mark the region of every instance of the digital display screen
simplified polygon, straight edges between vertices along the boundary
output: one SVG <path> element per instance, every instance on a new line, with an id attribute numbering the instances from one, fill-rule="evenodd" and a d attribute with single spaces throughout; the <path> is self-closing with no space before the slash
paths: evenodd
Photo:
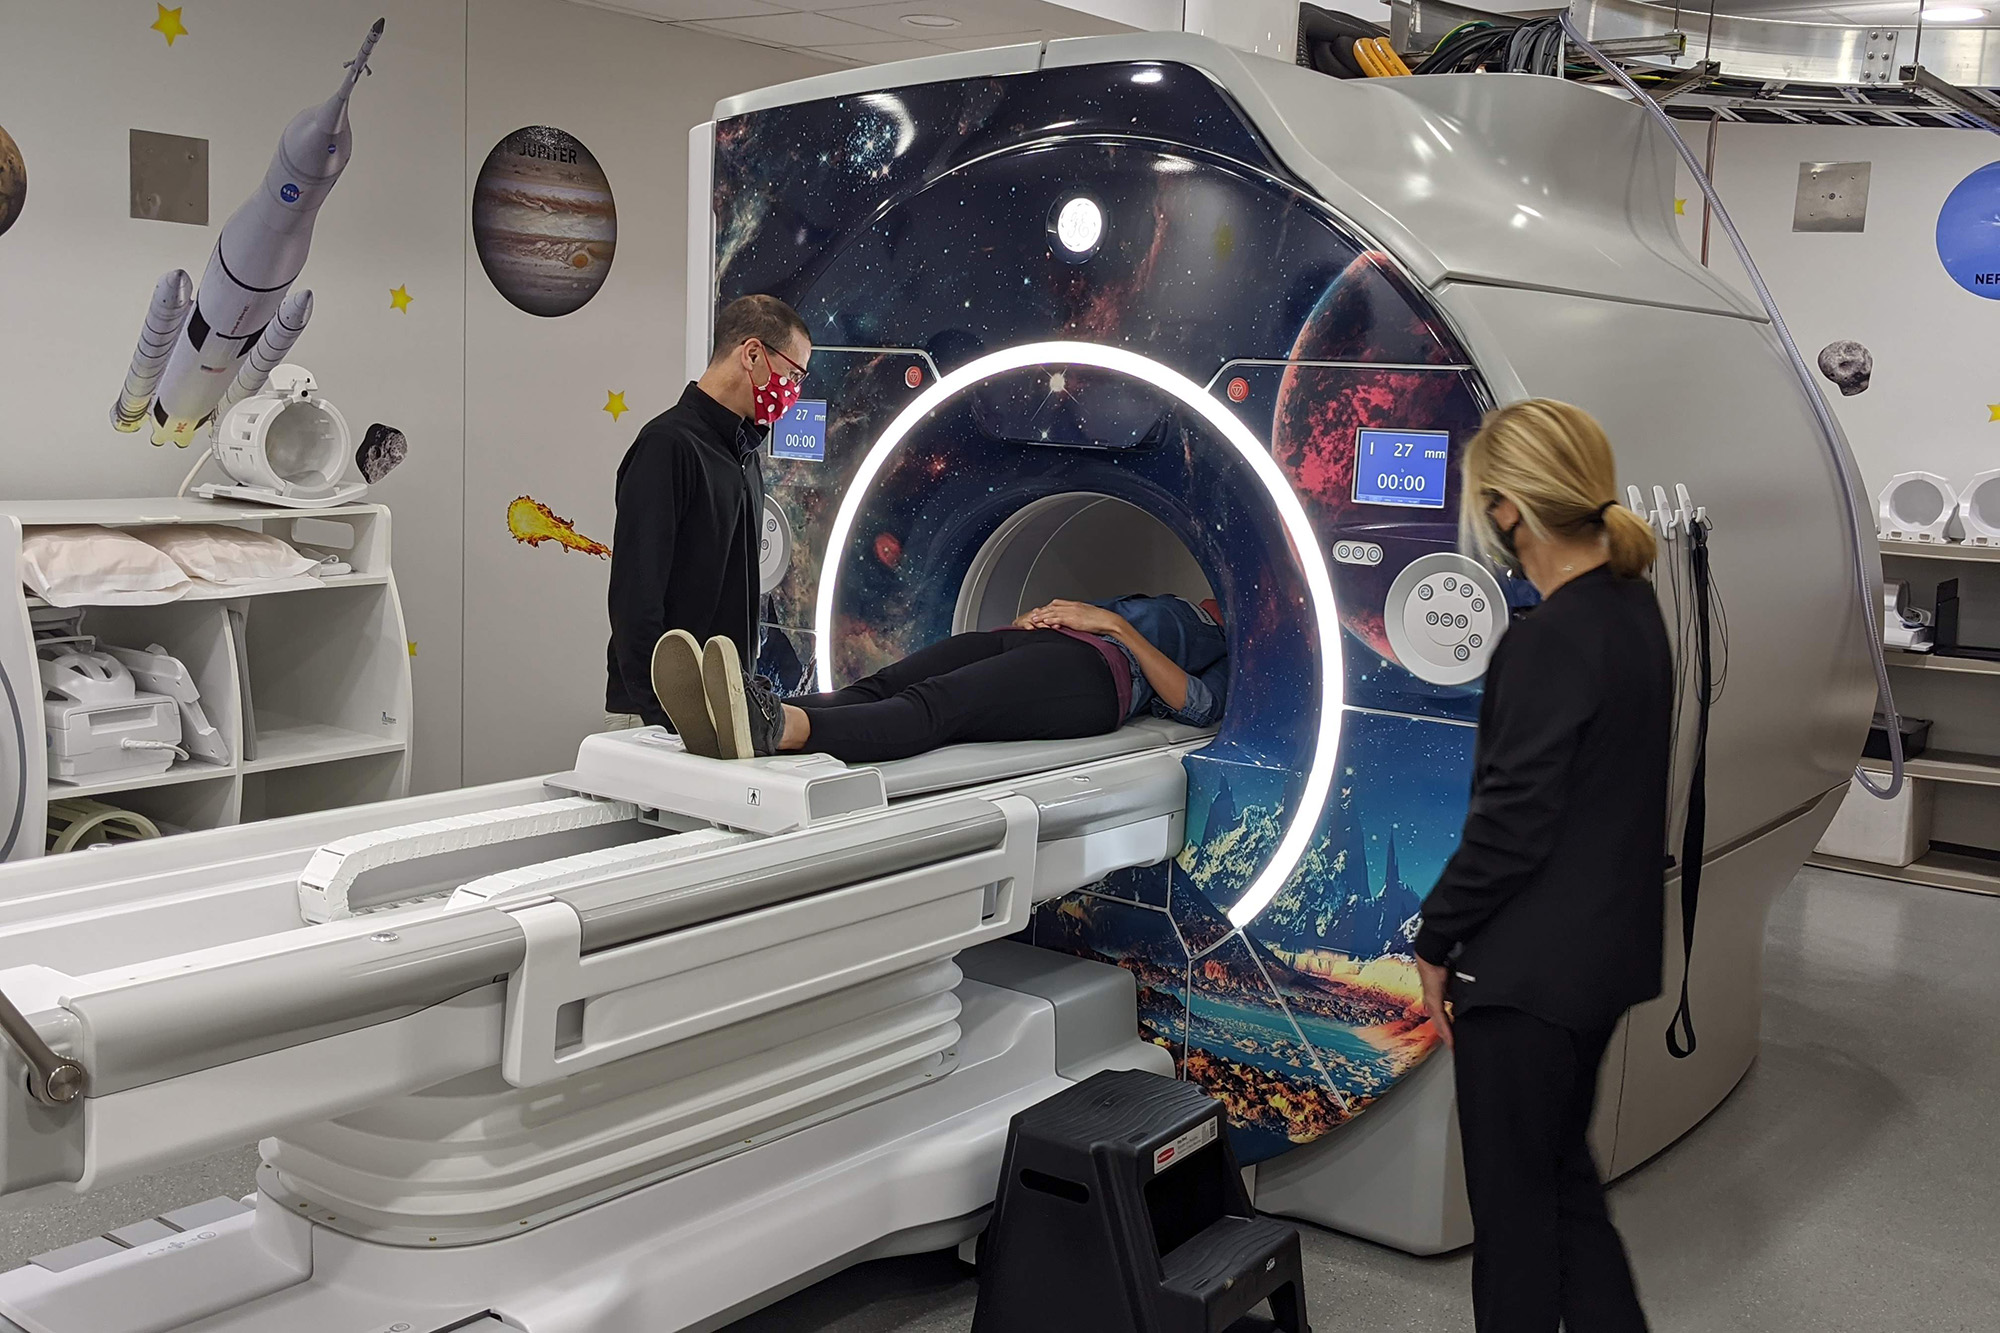
<path id="1" fill-rule="evenodd" d="M 1353 497 L 1357 503 L 1441 509 L 1445 503 L 1450 434 L 1440 431 L 1359 430 L 1357 434 Z"/>
<path id="2" fill-rule="evenodd" d="M 771 429 L 770 450 L 774 458 L 821 462 L 825 460 L 826 442 L 827 403 L 823 400 L 805 400 L 796 403 Z"/>

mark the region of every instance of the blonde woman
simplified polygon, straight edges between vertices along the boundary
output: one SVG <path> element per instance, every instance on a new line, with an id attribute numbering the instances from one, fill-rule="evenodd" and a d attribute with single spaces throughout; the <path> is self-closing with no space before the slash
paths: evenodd
<path id="1" fill-rule="evenodd" d="M 1661 991 L 1668 791 L 1673 673 L 1666 630 L 1647 574 L 1656 553 L 1651 526 L 1616 501 L 1615 459 L 1601 426 L 1574 405 L 1533 399 L 1494 412 L 1464 451 L 1460 524 L 1470 546 L 1526 575 L 1543 599 L 1500 639 L 1486 673 L 1472 794 L 1459 847 L 1425 901 L 1415 943 L 1428 1012 L 1454 1056 L 1463 1157 L 1474 1228 L 1473 1297 L 1479 1333 L 1618 1333 L 1646 1328 L 1623 1245 L 1610 1220 L 1587 1140 L 1601 1058 L 1620 1015 Z"/>

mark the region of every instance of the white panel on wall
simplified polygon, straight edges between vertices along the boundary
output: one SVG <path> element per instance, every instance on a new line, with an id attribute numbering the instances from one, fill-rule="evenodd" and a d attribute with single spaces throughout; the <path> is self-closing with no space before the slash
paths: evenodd
<path id="1" fill-rule="evenodd" d="M 1956 484 L 2000 463 L 2000 302 L 1982 298 L 1956 285 L 1938 258 L 1934 233 L 1941 204 L 1964 177 L 2000 156 L 1993 136 L 1968 130 L 1723 124 L 1719 133 L 1716 183 L 1810 366 L 1827 343 L 1848 338 L 1866 345 L 1875 358 L 1871 386 L 1854 397 L 1820 381 L 1852 445 L 1871 497 L 1897 472 L 1921 469 L 1943 474 Z M 1801 162 L 1872 163 L 1865 232 L 1794 232 L 1793 219 Z M 1686 200 L 1680 227 L 1691 251 L 1699 253 L 1702 199 L 1691 177 L 1682 171 L 1678 193 Z M 1712 232 L 1711 261 L 1718 272 L 1747 291 L 1750 286 L 1718 224 Z M 1705 125 L 1686 122 L 1679 127 L 1698 155 L 1705 151 Z"/>
<path id="2" fill-rule="evenodd" d="M 589 147 L 609 181 L 617 216 L 616 250 L 607 279 L 595 297 L 572 314 L 544 319 L 515 308 L 492 287 L 466 239 L 465 708 L 465 782 L 485 782 L 568 767 L 581 737 L 601 725 L 605 683 L 607 560 L 547 540 L 531 548 L 510 535 L 507 509 L 517 498 L 531 496 L 585 537 L 608 543 L 613 535 L 615 470 L 642 424 L 676 402 L 683 388 L 687 130 L 709 116 L 720 97 L 828 70 L 826 62 L 554 0 L 471 0 L 464 191 L 466 198 L 492 144 L 524 125 L 558 126 Z M 615 417 L 604 409 L 610 394 L 621 394 L 626 411 Z"/>
<path id="3" fill-rule="evenodd" d="M 26 210 L 0 242 L 0 401 L 7 409 L 0 445 L 0 487 L 10 499 L 170 495 L 193 460 L 190 453 L 113 431 L 106 414 L 124 376 L 156 279 L 177 266 L 199 279 L 222 223 L 261 181 L 283 128 L 302 107 L 331 95 L 374 18 L 387 17 L 386 33 L 352 102 L 353 159 L 322 210 L 300 285 L 315 291 L 315 314 L 295 353 L 356 428 L 382 420 L 408 433 L 410 459 L 370 495 L 394 508 L 396 561 L 410 633 L 416 639 L 414 788 L 454 786 L 460 778 L 460 514 L 462 439 L 464 4 L 459 0 L 334 0 L 278 5 L 262 0 L 207 0 L 184 8 L 185 32 L 170 45 L 151 25 L 155 7 L 126 4 L 8 4 L 0 38 L 0 122 L 21 146 L 31 181 Z M 128 217 L 128 135 L 134 127 L 209 141 L 210 224 L 197 226 Z M 407 313 L 391 309 L 389 290 L 401 285 L 415 298 Z"/>

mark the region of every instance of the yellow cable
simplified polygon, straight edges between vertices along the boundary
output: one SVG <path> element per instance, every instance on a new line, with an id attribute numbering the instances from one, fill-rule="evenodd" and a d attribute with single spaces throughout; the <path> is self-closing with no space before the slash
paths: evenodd
<path id="1" fill-rule="evenodd" d="M 1371 78 L 1386 77 L 1386 71 L 1382 68 L 1379 57 L 1375 55 L 1370 39 L 1365 38 L 1354 41 L 1353 52 L 1365 75 Z"/>
<path id="2" fill-rule="evenodd" d="M 1386 37 L 1380 40 L 1380 52 L 1386 65 L 1394 76 L 1411 76 L 1413 72 L 1402 58 L 1395 50 Z"/>

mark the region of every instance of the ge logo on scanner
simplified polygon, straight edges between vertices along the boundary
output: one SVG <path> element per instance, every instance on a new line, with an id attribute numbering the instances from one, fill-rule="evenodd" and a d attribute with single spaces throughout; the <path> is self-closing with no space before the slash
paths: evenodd
<path id="1" fill-rule="evenodd" d="M 1436 553 L 1421 557 L 1405 568 L 1392 584 L 1384 606 L 1385 631 L 1400 663 L 1420 679 L 1440 685 L 1461 685 L 1476 679 L 1483 673 L 1495 644 L 1507 625 L 1507 609 L 1501 589 L 1491 573 L 1465 557 L 1452 553 Z"/>

